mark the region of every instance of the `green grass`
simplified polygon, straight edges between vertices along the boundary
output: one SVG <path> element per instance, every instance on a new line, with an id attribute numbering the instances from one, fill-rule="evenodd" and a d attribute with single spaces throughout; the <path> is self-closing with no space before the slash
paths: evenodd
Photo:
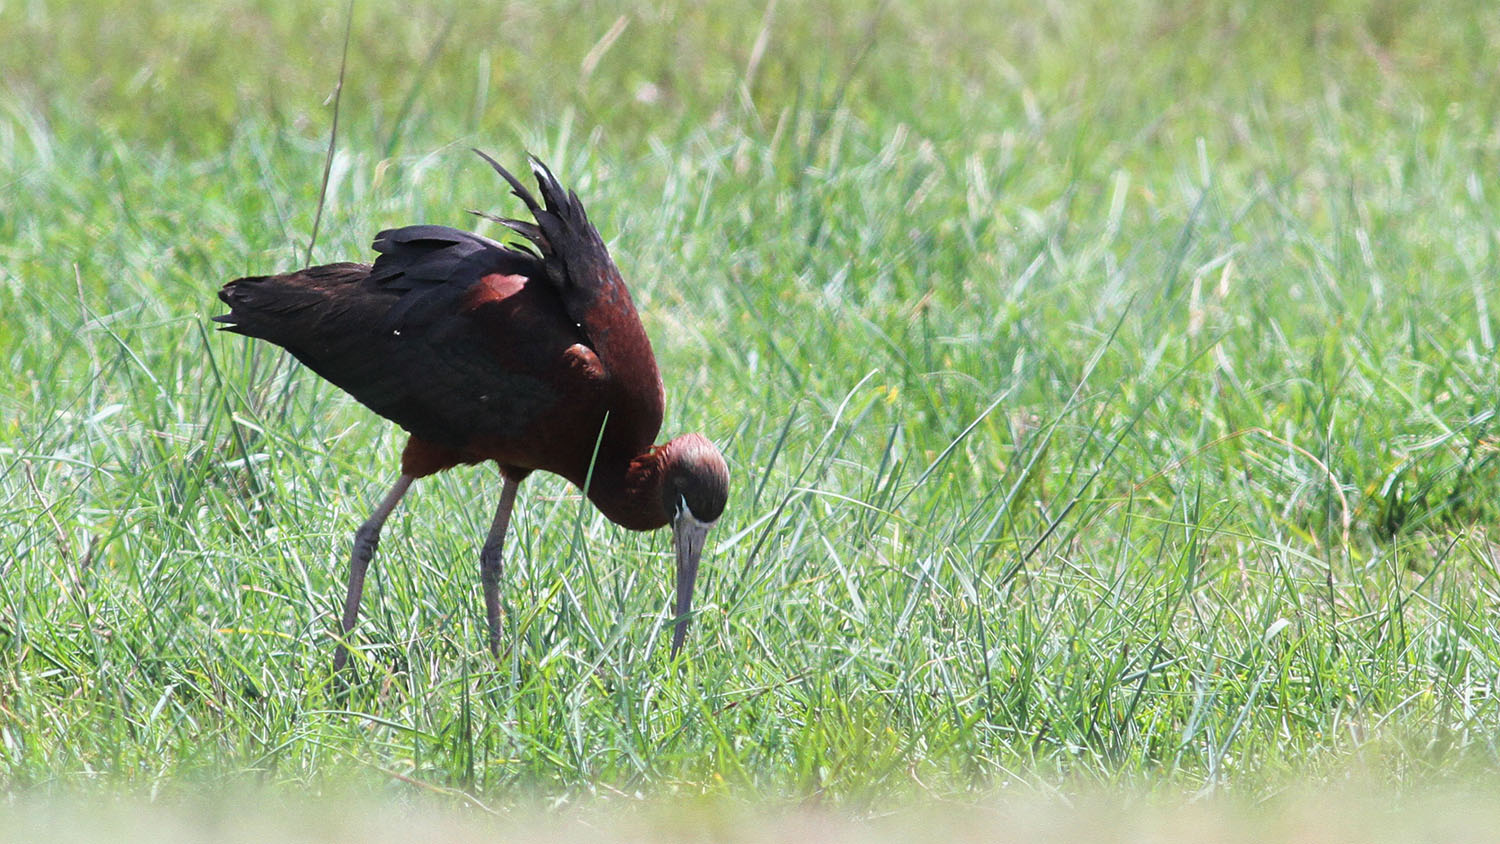
<path id="1" fill-rule="evenodd" d="M 724 5 L 548 2 L 531 5 L 357 3 L 318 260 L 363 259 L 377 229 L 420 221 L 496 229 L 464 210 L 519 210 L 470 145 L 513 165 L 533 149 L 583 196 L 631 285 L 667 380 L 667 434 L 700 429 L 722 446 L 734 474 L 729 509 L 710 539 L 687 663 L 668 664 L 669 542 L 613 528 L 556 477 L 526 482 L 506 553 L 504 659 L 485 650 L 476 556 L 500 487 L 493 468 L 475 467 L 420 482 L 387 527 L 366 596 L 358 686 L 340 700 L 328 675 L 351 533 L 394 478 L 402 434 L 273 349 L 209 330 L 218 285 L 237 275 L 298 267 L 317 209 L 344 29 L 344 14 L 236 2 L 0 4 L 0 590 L 0 784 L 8 795 L 99 786 L 159 796 L 203 786 L 467 795 L 487 805 L 664 795 L 816 800 L 860 812 L 892 800 L 1117 787 L 1266 796 L 1294 784 L 1358 776 L 1396 788 L 1493 774 L 1500 765 L 1500 571 L 1487 533 L 1500 515 L 1496 267 L 1500 252 L 1500 10 L 1487 2 L 1151 2 Z"/>

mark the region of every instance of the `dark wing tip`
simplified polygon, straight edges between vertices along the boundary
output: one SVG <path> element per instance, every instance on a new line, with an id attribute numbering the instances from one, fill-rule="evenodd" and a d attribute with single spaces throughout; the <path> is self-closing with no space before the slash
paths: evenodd
<path id="1" fill-rule="evenodd" d="M 536 225 L 475 211 L 471 213 L 499 223 L 519 233 L 546 252 L 558 243 L 547 234 L 554 231 L 560 238 L 564 231 L 586 236 L 591 230 L 583 205 L 576 193 L 563 187 L 549 167 L 533 153 L 527 153 L 526 159 L 538 186 L 541 202 L 509 171 L 482 150 L 472 149 L 509 183 L 514 194 L 524 202 L 536 221 Z"/>
<path id="2" fill-rule="evenodd" d="M 514 194 L 524 202 L 530 211 L 536 213 L 541 207 L 534 197 L 520 181 L 493 158 L 478 148 L 470 148 L 484 160 L 503 178 L 507 181 L 512 188 Z"/>
<path id="3" fill-rule="evenodd" d="M 481 211 L 470 209 L 468 213 L 501 225 L 521 235 L 530 241 L 530 245 L 512 241 L 511 245 L 524 250 L 529 254 L 536 256 L 538 254 L 530 247 L 533 245 L 543 250 L 548 249 L 546 239 L 537 225 L 523 221 L 507 218 Z"/>
<path id="4" fill-rule="evenodd" d="M 581 212 L 582 206 L 573 192 L 563 188 L 549 167 L 533 154 L 527 153 L 528 163 L 537 182 L 547 209 L 564 220 L 576 218 L 583 216 Z"/>

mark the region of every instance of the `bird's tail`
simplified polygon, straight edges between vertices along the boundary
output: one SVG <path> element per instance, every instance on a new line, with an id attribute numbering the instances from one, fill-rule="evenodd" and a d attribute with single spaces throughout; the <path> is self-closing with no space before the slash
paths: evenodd
<path id="1" fill-rule="evenodd" d="M 370 271 L 370 265 L 346 262 L 313 267 L 281 275 L 244 277 L 228 282 L 218 292 L 218 297 L 230 307 L 230 312 L 212 318 L 224 330 L 262 339 L 286 346 L 288 329 L 293 330 L 309 310 L 328 299 L 329 289 L 357 282 L 367 277 Z"/>

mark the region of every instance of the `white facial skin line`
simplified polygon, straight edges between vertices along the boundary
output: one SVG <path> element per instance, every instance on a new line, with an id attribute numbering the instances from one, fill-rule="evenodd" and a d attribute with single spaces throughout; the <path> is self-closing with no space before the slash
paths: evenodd
<path id="1" fill-rule="evenodd" d="M 674 517 L 674 527 L 679 527 L 676 523 L 686 519 L 690 525 L 705 533 L 715 525 L 717 520 L 705 521 L 698 519 L 692 512 L 686 502 L 685 497 L 680 497 L 676 515 Z"/>

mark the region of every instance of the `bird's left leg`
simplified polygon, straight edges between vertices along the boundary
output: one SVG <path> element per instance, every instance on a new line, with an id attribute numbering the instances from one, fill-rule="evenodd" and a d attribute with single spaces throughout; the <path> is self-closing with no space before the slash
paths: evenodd
<path id="1" fill-rule="evenodd" d="M 489 533 L 482 548 L 480 556 L 480 569 L 489 635 L 489 644 L 492 655 L 499 657 L 500 630 L 499 584 L 501 575 L 503 546 L 518 488 L 519 481 L 502 472 L 503 485 L 501 498 Z"/>
<path id="2" fill-rule="evenodd" d="M 402 474 L 375 510 L 356 532 L 349 563 L 350 567 L 344 611 L 341 627 L 342 637 L 337 647 L 334 662 L 334 674 L 339 675 L 348 657 L 346 642 L 357 621 L 367 567 L 377 547 L 383 525 L 415 479 L 411 474 Z"/>

